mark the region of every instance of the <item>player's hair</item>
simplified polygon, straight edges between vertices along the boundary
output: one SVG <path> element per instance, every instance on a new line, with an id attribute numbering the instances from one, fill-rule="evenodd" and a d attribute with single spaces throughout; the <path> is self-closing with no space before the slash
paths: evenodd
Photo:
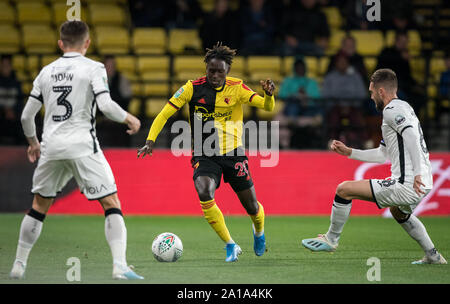
<path id="1" fill-rule="evenodd" d="M 89 27 L 85 22 L 81 21 L 66 21 L 61 25 L 60 30 L 60 37 L 65 47 L 72 47 L 77 46 L 83 43 L 89 33 Z"/>
<path id="2" fill-rule="evenodd" d="M 379 69 L 374 72 L 371 77 L 370 80 L 374 85 L 374 86 L 378 87 L 380 86 L 386 89 L 391 90 L 396 90 L 398 86 L 398 82 L 396 74 L 393 70 L 386 68 L 382 69 Z"/>
<path id="3" fill-rule="evenodd" d="M 207 50 L 204 60 L 205 63 L 207 63 L 212 59 L 219 59 L 224 61 L 230 66 L 231 66 L 233 59 L 236 54 L 236 50 L 224 45 L 222 45 L 222 42 L 217 42 L 217 44 L 211 49 L 207 48 L 206 50 Z"/>

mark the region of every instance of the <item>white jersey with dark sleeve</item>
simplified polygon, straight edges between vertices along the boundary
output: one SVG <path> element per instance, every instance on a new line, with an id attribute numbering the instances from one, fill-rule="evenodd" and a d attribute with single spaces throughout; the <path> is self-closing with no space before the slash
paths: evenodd
<path id="1" fill-rule="evenodd" d="M 106 71 L 103 64 L 87 58 L 78 53 L 65 53 L 63 56 L 43 68 L 33 83 L 33 87 L 29 98 L 39 100 L 45 107 L 45 113 L 41 147 L 42 155 L 49 159 L 73 159 L 96 153 L 100 148 L 95 129 L 96 97 L 105 93 L 109 93 Z"/>
<path id="2" fill-rule="evenodd" d="M 414 184 L 414 176 L 420 174 L 426 189 L 431 189 L 433 185 L 433 180 L 431 166 L 429 159 L 429 155 L 420 124 L 420 123 L 412 107 L 405 101 L 398 99 L 393 99 L 383 110 L 382 134 L 383 138 L 381 144 L 386 147 L 387 158 L 391 160 L 391 177 L 395 179 L 400 183 Z"/>

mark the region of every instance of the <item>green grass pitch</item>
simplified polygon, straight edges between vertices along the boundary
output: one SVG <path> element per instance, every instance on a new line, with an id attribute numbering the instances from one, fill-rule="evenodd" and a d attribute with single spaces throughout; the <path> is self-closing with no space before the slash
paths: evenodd
<path id="1" fill-rule="evenodd" d="M 134 265 L 137 273 L 145 277 L 144 283 L 226 283 L 248 284 L 269 283 L 277 284 L 320 283 L 369 283 L 366 274 L 370 267 L 366 264 L 369 257 L 378 257 L 381 263 L 381 281 L 376 283 L 450 283 L 450 265 L 411 265 L 411 261 L 421 258 L 423 254 L 421 249 L 394 220 L 375 217 L 351 217 L 345 227 L 338 250 L 334 253 L 313 253 L 300 246 L 301 239 L 315 236 L 326 231 L 329 224 L 329 217 L 267 217 L 265 227 L 268 251 L 263 257 L 257 257 L 254 253 L 250 219 L 244 216 L 226 217 L 228 227 L 234 240 L 242 247 L 243 253 L 236 263 L 224 263 L 225 253 L 223 244 L 202 217 L 159 217 L 129 216 L 125 218 L 128 232 L 128 243 L 127 256 L 129 264 Z M 66 283 L 66 273 L 70 266 L 66 266 L 67 258 L 76 257 L 81 260 L 81 283 L 116 283 L 111 278 L 111 255 L 104 236 L 104 218 L 100 216 L 64 216 L 48 215 L 45 221 L 41 236 L 31 253 L 24 283 Z M 18 283 L 7 278 L 14 258 L 22 214 L 1 214 L 0 219 L 0 283 Z M 151 244 L 154 237 L 161 232 L 173 232 L 181 238 L 184 246 L 183 258 L 174 263 L 159 263 L 151 255 Z M 426 217 L 422 220 L 439 251 L 448 259 L 450 258 L 450 217 Z"/>

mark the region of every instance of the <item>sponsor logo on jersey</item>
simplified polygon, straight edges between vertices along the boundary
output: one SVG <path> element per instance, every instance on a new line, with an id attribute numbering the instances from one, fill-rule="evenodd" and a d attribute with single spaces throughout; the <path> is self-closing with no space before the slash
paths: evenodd
<path id="1" fill-rule="evenodd" d="M 174 98 L 178 98 L 184 91 L 185 90 L 181 87 L 174 95 Z"/>
<path id="2" fill-rule="evenodd" d="M 197 119 L 201 120 L 206 121 L 211 118 L 217 119 L 215 118 L 221 118 L 226 117 L 226 120 L 230 120 L 227 118 L 232 116 L 232 110 L 225 112 L 217 112 L 209 113 L 207 109 L 201 106 L 195 106 L 194 111 L 194 115 Z"/>

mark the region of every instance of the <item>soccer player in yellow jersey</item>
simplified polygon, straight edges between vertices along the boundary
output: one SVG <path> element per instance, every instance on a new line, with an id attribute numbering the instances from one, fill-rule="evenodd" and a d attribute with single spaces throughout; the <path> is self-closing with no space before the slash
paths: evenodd
<path id="1" fill-rule="evenodd" d="M 225 182 L 230 184 L 253 222 L 254 250 L 257 256 L 263 255 L 266 250 L 266 245 L 264 231 L 264 211 L 263 207 L 256 197 L 255 190 L 242 143 L 242 125 L 243 115 L 242 104 L 246 104 L 270 111 L 274 108 L 275 101 L 273 95 L 275 87 L 273 81 L 269 79 L 260 82 L 264 91 L 264 97 L 260 96 L 245 85 L 242 80 L 228 76 L 236 51 L 218 42 L 212 49 L 208 49 L 204 59 L 206 66 L 206 76 L 201 77 L 194 81 L 190 80 L 177 91 L 155 119 L 150 129 L 145 146 L 138 150 L 138 156 L 151 155 L 155 140 L 169 117 L 176 113 L 184 104 L 189 104 L 189 117 L 192 133 L 193 156 L 191 161 L 194 171 L 193 176 L 195 188 L 198 194 L 202 210 L 207 221 L 218 235 L 226 244 L 226 262 L 236 261 L 242 250 L 233 240 L 225 223 L 224 217 L 214 198 L 215 191 L 220 185 L 222 174 Z M 212 145 L 213 153 L 194 147 L 196 142 L 206 143 L 212 137 L 217 145 Z M 200 125 L 201 139 L 196 138 L 196 126 Z M 212 131 L 208 133 L 206 126 L 207 122 L 213 126 Z"/>

